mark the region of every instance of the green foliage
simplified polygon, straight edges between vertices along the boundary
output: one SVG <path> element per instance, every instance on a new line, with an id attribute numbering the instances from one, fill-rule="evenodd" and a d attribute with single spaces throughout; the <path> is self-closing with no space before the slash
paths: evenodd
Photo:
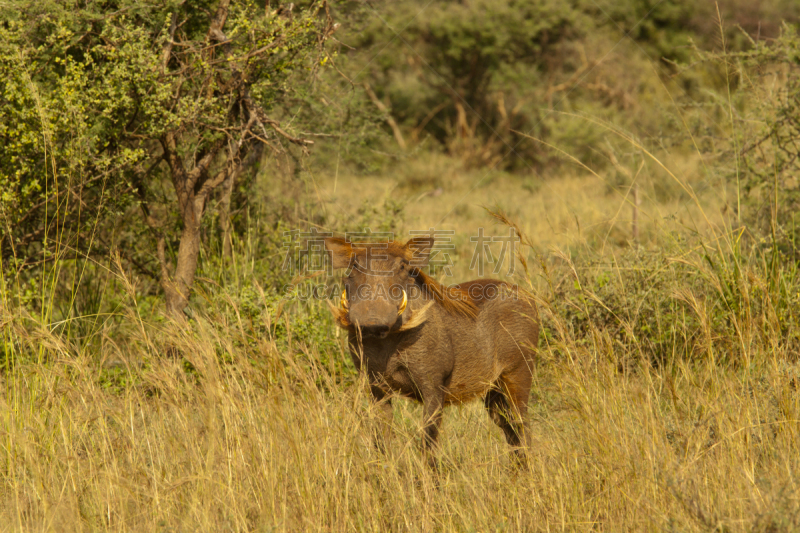
<path id="1" fill-rule="evenodd" d="M 394 235 L 400 235 L 399 231 L 404 207 L 404 202 L 390 197 L 384 199 L 382 204 L 378 205 L 372 202 L 365 202 L 358 210 L 360 221 L 351 227 L 351 231 L 363 231 L 366 227 L 374 232 L 391 233 Z"/>
<path id="2" fill-rule="evenodd" d="M 587 2 L 584 7 L 598 22 L 599 26 L 609 26 L 623 32 L 642 45 L 654 60 L 666 59 L 673 61 L 683 61 L 688 59 L 690 51 L 687 45 L 689 41 L 695 34 L 692 23 L 697 15 L 707 16 L 711 14 L 700 3 L 689 0 L 626 0 L 620 1 L 602 0 L 597 2 Z"/>
<path id="3" fill-rule="evenodd" d="M 97 383 L 100 389 L 115 395 L 121 395 L 128 389 L 142 382 L 137 372 L 132 372 L 122 364 L 115 364 L 104 367 L 100 372 Z"/>
<path id="4" fill-rule="evenodd" d="M 276 351 L 289 361 L 281 365 L 282 371 L 292 373 L 299 368 L 308 371 L 312 369 L 322 369 L 330 380 L 354 380 L 355 370 L 338 339 L 337 328 L 324 301 L 329 295 L 324 293 L 310 296 L 311 286 L 294 287 L 288 286 L 280 290 L 263 290 L 259 286 L 247 284 L 240 288 L 232 287 L 216 292 L 213 298 L 211 320 L 219 329 L 221 337 L 231 339 L 231 349 L 245 353 L 253 363 L 262 360 L 265 348 Z M 221 360 L 225 362 L 227 350 L 220 347 Z"/>
<path id="5" fill-rule="evenodd" d="M 0 215 L 3 225 L 2 252 L 5 259 L 15 258 L 15 268 L 26 262 L 47 259 L 48 242 L 75 246 L 79 240 L 90 250 L 93 244 L 90 232 L 98 216 L 118 213 L 125 207 L 130 189 L 123 180 L 115 179 L 114 175 L 130 169 L 145 156 L 139 147 L 120 146 L 111 127 L 125 102 L 120 101 L 119 88 L 125 77 L 115 68 L 97 67 L 104 58 L 91 55 L 76 58 L 71 52 L 71 44 L 80 37 L 67 24 L 69 20 L 53 20 L 55 16 L 42 16 L 33 24 L 13 20 L 0 29 L 0 91 L 4 97 L 0 101 L 0 135 L 6 148 L 0 156 Z M 142 46 L 137 33 L 121 46 L 135 58 Z M 150 64 L 134 64 L 131 72 L 151 72 Z M 26 250 L 32 243 L 42 243 L 45 247 L 35 251 Z M 98 46 L 98 56 L 109 54 L 108 48 Z"/>
<path id="6" fill-rule="evenodd" d="M 176 140 L 177 155 L 191 170 L 226 143 L 253 144 L 254 136 L 234 137 L 247 115 L 240 98 L 266 113 L 277 109 L 294 89 L 291 76 L 314 68 L 325 21 L 318 1 L 288 17 L 249 0 L 231 2 L 222 43 L 209 34 L 209 24 L 219 2 L 206 1 L 189 7 L 183 2 L 48 2 L 5 2 L 0 11 L 0 71 L 0 135 L 6 148 L 0 156 L 0 214 L 4 268 L 38 264 L 67 249 L 78 256 L 102 254 L 117 246 L 139 271 L 152 275 L 158 272 L 151 231 L 168 236 L 167 252 L 178 248 L 179 208 L 163 146 L 169 134 Z M 279 147 L 287 136 L 262 126 L 258 138 Z M 226 162 L 213 160 L 196 184 L 199 191 Z M 125 231 L 116 231 L 115 222 L 125 220 Z M 266 127 L 278 122 L 261 114 Z"/>
<path id="7" fill-rule="evenodd" d="M 239 140 L 229 132 L 242 125 L 239 89 L 276 119 L 291 119 L 292 130 L 321 132 L 322 160 L 300 160 L 298 149 L 285 149 L 278 161 L 291 167 L 283 177 L 272 170 L 275 161 L 258 153 L 231 193 L 234 257 L 223 257 L 216 197 L 203 206 L 199 296 L 195 316 L 214 315 L 225 328 L 238 323 L 237 342 L 256 358 L 266 339 L 300 359 L 318 358 L 345 374 L 336 331 L 322 303 L 285 290 L 294 277 L 283 268 L 283 233 L 312 225 L 337 231 L 400 231 L 407 203 L 395 191 L 357 206 L 351 216 L 341 216 L 318 198 L 312 165 L 324 160 L 330 170 L 347 160 L 362 174 L 377 170 L 385 148 L 375 124 L 385 118 L 365 96 L 361 83 L 366 79 L 414 146 L 395 161 L 400 190 L 416 195 L 447 187 L 449 179 L 475 165 L 487 170 L 477 182 L 489 188 L 498 165 L 515 171 L 554 161 L 552 153 L 513 132 L 530 132 L 596 169 L 631 147 L 613 140 L 602 120 L 673 149 L 731 159 L 743 147 L 745 166 L 728 165 L 729 183 L 740 179 L 747 209 L 740 220 L 758 222 L 741 238 L 753 255 L 744 260 L 740 251 L 707 250 L 691 267 L 668 261 L 669 256 L 639 252 L 625 258 L 621 277 L 601 270 L 563 286 L 561 315 L 584 343 L 598 332 L 654 361 L 701 357 L 710 338 L 715 349 L 734 357 L 741 349 L 742 325 L 756 317 L 789 343 L 795 342 L 796 279 L 784 263 L 796 254 L 795 214 L 800 206 L 796 142 L 800 134 L 800 83 L 797 78 L 798 36 L 791 25 L 776 43 L 734 42 L 731 55 L 705 55 L 706 75 L 688 79 L 685 92 L 672 91 L 680 116 L 664 100 L 665 71 L 675 75 L 677 63 L 654 68 L 647 58 L 684 62 L 708 8 L 682 1 L 568 2 L 561 0 L 391 3 L 378 8 L 346 2 L 334 7 L 346 23 L 336 37 L 356 48 L 320 53 L 321 3 L 309 3 L 290 16 L 254 1 L 233 2 L 222 44 L 207 37 L 209 17 L 219 3 L 141 2 L 125 1 L 107 3 L 13 2 L 0 5 L 0 136 L 7 148 L 0 156 L 0 209 L 4 270 L 67 257 L 103 256 L 116 247 L 126 268 L 156 280 L 161 266 L 154 252 L 156 239 L 164 236 L 167 261 L 177 255 L 182 218 L 161 142 L 174 134 L 179 157 L 190 170 L 214 147 Z M 108 284 L 105 269 L 117 271 L 117 265 L 60 262 L 48 277 L 17 276 L 13 293 L 17 303 L 51 321 L 80 351 L 92 343 L 106 323 L 96 317 L 123 308 L 119 285 Z M 153 280 L 136 285 L 137 311 L 148 324 L 163 324 Z M 655 199 L 688 200 L 686 191 L 664 175 L 651 171 Z M 748 100 L 760 80 L 779 72 L 780 90 Z M 763 123 L 763 129 L 727 127 L 729 114 L 740 112 Z M 443 149 L 463 158 L 464 165 L 431 164 L 428 152 Z M 2 351 L 7 368 L 21 351 L 8 334 Z M 181 46 L 163 63 L 173 20 Z M 265 122 L 264 140 L 276 145 L 289 141 Z M 618 169 L 610 188 L 625 189 L 633 174 Z M 732 96 L 717 92 L 727 61 L 732 73 L 723 86 Z M 222 166 L 219 160 L 199 179 L 198 188 Z M 521 185 L 534 193 L 544 181 L 525 179 Z M 43 300 L 49 282 L 54 303 L 48 311 Z M 238 75 L 248 80 L 235 91 L 229 90 Z M 320 62 L 337 66 L 316 77 Z M 694 102 L 700 82 L 708 84 L 702 98 Z M 353 85 L 335 69 L 355 75 Z M 619 41 L 619 31 L 630 32 L 632 39 Z M 523 159 L 505 156 L 511 146 Z M 643 159 L 637 151 L 632 171 Z"/>
<path id="8" fill-rule="evenodd" d="M 493 163 L 509 147 L 523 143 L 516 149 L 535 159 L 538 151 L 511 130 L 529 131 L 536 128 L 539 121 L 538 106 L 530 101 L 535 88 L 546 75 L 548 63 L 564 52 L 563 41 L 580 35 L 582 22 L 581 13 L 559 0 L 539 0 L 523 2 L 507 0 L 500 2 L 400 2 L 386 5 L 377 16 L 366 17 L 366 23 L 356 25 L 348 36 L 357 50 L 342 58 L 342 65 L 358 72 L 357 81 L 365 79 L 374 86 L 379 97 L 391 102 L 392 115 L 417 137 L 423 130 L 451 152 L 465 155 L 476 166 Z M 516 165 L 520 162 L 512 157 L 502 165 Z M 487 141 L 496 136 L 502 141 L 494 140 L 497 145 L 486 146 Z M 386 36 L 393 37 L 394 32 L 401 33 L 400 37 L 387 41 Z"/>
<path id="9" fill-rule="evenodd" d="M 581 0 L 515 0 L 467 2 L 446 1 L 432 2 L 412 1 L 381 4 L 337 4 L 337 12 L 346 22 L 336 65 L 355 83 L 347 86 L 348 103 L 360 95 L 362 110 L 379 121 L 382 114 L 359 86 L 366 81 L 403 133 L 408 146 L 441 149 L 463 160 L 469 168 L 497 166 L 522 173 L 559 163 L 554 153 L 517 132 L 551 143 L 599 171 L 608 164 L 605 130 L 589 122 L 561 112 L 599 118 L 665 148 L 692 149 L 685 144 L 687 126 L 704 145 L 716 142 L 720 136 L 719 123 L 726 117 L 708 90 L 736 89 L 739 81 L 719 64 L 706 63 L 697 71 L 680 67 L 695 60 L 695 49 L 720 50 L 722 35 L 727 52 L 751 50 L 754 39 L 777 37 L 780 20 L 798 20 L 800 6 L 787 0 L 777 0 L 755 3 L 738 0 L 723 0 L 717 4 L 678 0 L 585 1 Z M 394 134 L 386 120 L 384 144 L 365 138 L 366 143 L 381 150 L 398 151 L 388 134 Z M 375 153 L 362 152 L 359 164 L 376 159 Z M 675 115 L 676 104 L 684 115 L 684 121 Z"/>
<path id="10" fill-rule="evenodd" d="M 798 258 L 797 242 L 800 232 L 797 227 L 796 214 L 800 208 L 800 181 L 797 176 L 800 171 L 800 78 L 796 68 L 800 62 L 800 36 L 797 27 L 786 24 L 780 38 L 773 43 L 767 44 L 758 42 L 752 51 L 733 57 L 741 60 L 743 68 L 759 82 L 773 80 L 778 83 L 778 88 L 765 93 L 757 86 L 753 88 L 762 98 L 755 110 L 761 126 L 743 137 L 742 149 L 744 168 L 740 177 L 742 190 L 750 209 L 744 214 L 760 229 L 772 234 L 771 245 L 779 247 L 781 253 Z"/>
<path id="11" fill-rule="evenodd" d="M 683 241 L 674 250 L 666 249 L 657 252 L 633 251 L 619 257 L 615 265 L 579 267 L 573 270 L 573 283 L 561 283 L 553 298 L 559 328 L 546 324 L 545 335 L 552 342 L 566 335 L 580 344 L 588 345 L 610 343 L 612 348 L 634 359 L 642 358 L 655 365 L 670 365 L 678 361 L 715 360 L 736 365 L 746 363 L 757 349 L 775 349 L 791 353 L 800 347 L 797 310 L 800 305 L 800 281 L 795 268 L 786 265 L 776 269 L 769 265 L 768 258 L 756 249 L 750 256 L 707 248 L 698 255 L 678 254 L 687 243 Z"/>

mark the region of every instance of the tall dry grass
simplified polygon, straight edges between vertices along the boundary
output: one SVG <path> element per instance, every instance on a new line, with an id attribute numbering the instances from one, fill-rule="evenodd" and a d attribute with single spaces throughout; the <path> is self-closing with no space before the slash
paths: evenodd
<path id="1" fill-rule="evenodd" d="M 312 190 L 328 211 L 329 230 L 355 224 L 363 204 L 404 197 L 404 221 L 382 221 L 403 231 L 445 226 L 454 231 L 455 276 L 466 279 L 475 228 L 492 224 L 482 206 L 498 205 L 521 230 L 528 269 L 516 273 L 537 294 L 544 325 L 531 400 L 530 425 L 533 443 L 527 471 L 513 468 L 504 439 L 478 402 L 445 411 L 438 475 L 427 468 L 418 450 L 421 407 L 401 400 L 395 402 L 394 439 L 385 455 L 371 445 L 372 409 L 363 376 L 356 377 L 343 345 L 319 314 L 322 302 L 299 305 L 260 288 L 254 248 L 262 241 L 245 236 L 232 265 L 206 257 L 198 283 L 194 318 L 185 326 L 159 320 L 136 281 L 115 263 L 103 269 L 86 261 L 52 263 L 34 282 L 36 309 L 23 297 L 27 288 L 4 278 L 0 287 L 0 452 L 0 529 L 7 531 L 787 531 L 800 530 L 800 445 L 800 365 L 797 361 L 799 282 L 796 266 L 758 245 L 758 236 L 744 234 L 727 208 L 738 195 L 704 169 L 701 155 L 679 157 L 660 168 L 656 158 L 628 169 L 633 178 L 643 168 L 640 243 L 631 247 L 630 183 L 621 186 L 605 174 L 540 179 L 461 169 L 449 159 L 434 155 L 402 163 L 391 176 L 315 176 Z M 63 298 L 85 300 L 81 281 L 98 275 L 96 313 L 54 313 Z"/>
<path id="2" fill-rule="evenodd" d="M 123 340 L 107 337 L 100 343 L 103 354 L 69 341 L 38 318 L 4 307 L 6 338 L 16 339 L 16 354 L 35 352 L 39 359 L 19 360 L 2 375 L 0 528 L 10 531 L 197 531 L 589 531 L 789 531 L 800 526 L 798 433 L 800 429 L 799 368 L 785 343 L 753 343 L 745 360 L 724 362 L 714 358 L 676 358 L 661 366 L 635 354 L 636 344 L 622 345 L 600 328 L 579 335 L 546 297 L 541 298 L 542 312 L 551 334 L 543 342 L 533 388 L 531 422 L 533 447 L 528 471 L 513 468 L 505 442 L 478 402 L 446 411 L 438 476 L 425 467 L 417 448 L 421 409 L 406 401 L 395 402 L 395 438 L 387 455 L 370 445 L 371 408 L 364 379 L 342 382 L 313 345 L 280 346 L 267 335 L 245 349 L 236 339 L 248 336 L 246 320 L 220 325 L 218 316 L 198 314 L 190 327 L 144 321 L 137 312 L 136 293 L 126 276 L 117 270 L 118 283 L 130 293 L 123 314 L 128 328 Z M 698 313 L 706 312 L 709 349 L 714 350 L 713 316 L 698 297 Z"/>

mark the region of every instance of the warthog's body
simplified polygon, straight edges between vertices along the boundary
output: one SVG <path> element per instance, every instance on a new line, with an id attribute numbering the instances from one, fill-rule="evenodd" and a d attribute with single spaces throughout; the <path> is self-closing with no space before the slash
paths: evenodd
<path id="1" fill-rule="evenodd" d="M 504 282 L 488 279 L 476 280 L 446 289 L 419 270 L 427 262 L 434 239 L 416 238 L 401 247 L 391 243 L 377 253 L 354 248 L 340 239 L 327 239 L 326 246 L 332 255 L 334 267 L 356 266 L 345 280 L 346 293 L 342 294 L 342 308 L 335 311 L 339 325 L 348 330 L 351 354 L 357 367 L 367 372 L 373 397 L 380 402 L 387 416 L 391 416 L 390 395 L 396 393 L 423 402 L 425 414 L 425 442 L 428 449 L 435 446 L 443 406 L 483 397 L 492 419 L 503 429 L 508 443 L 517 449 L 524 444 L 525 418 L 539 329 L 535 304 Z"/>

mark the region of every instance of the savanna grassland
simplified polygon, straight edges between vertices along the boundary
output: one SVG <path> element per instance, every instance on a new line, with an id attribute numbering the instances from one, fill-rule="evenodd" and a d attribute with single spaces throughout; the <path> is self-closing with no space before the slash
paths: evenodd
<path id="1" fill-rule="evenodd" d="M 180 2 L 45 2 L 36 6 L 0 2 L 1 223 L 0 361 L 0 531 L 794 531 L 800 529 L 800 283 L 795 218 L 800 196 L 797 144 L 800 140 L 799 12 L 792 2 L 591 2 L 542 1 L 349 3 L 197 2 L 194 10 Z M 392 443 L 383 453 L 370 438 L 376 419 L 365 378 L 354 370 L 343 333 L 333 322 L 324 293 L 308 298 L 312 286 L 337 282 L 286 251 L 291 232 L 389 231 L 403 239 L 416 229 L 446 231 L 450 272 L 433 272 L 446 284 L 475 278 L 476 234 L 507 235 L 511 226 L 520 238 L 511 254 L 493 242 L 485 273 L 514 281 L 535 296 L 543 326 L 529 412 L 531 439 L 527 468 L 515 468 L 504 438 L 479 401 L 445 410 L 437 471 L 430 470 L 420 451 L 421 406 L 395 400 Z"/>

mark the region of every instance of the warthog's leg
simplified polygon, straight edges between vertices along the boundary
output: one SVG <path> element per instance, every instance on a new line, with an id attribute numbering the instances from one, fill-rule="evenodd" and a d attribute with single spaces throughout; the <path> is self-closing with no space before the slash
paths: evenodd
<path id="1" fill-rule="evenodd" d="M 382 389 L 377 386 L 373 385 L 370 388 L 373 400 L 375 401 L 378 414 L 377 426 L 374 429 L 373 437 L 375 446 L 383 453 L 388 451 L 391 439 L 392 431 L 393 409 L 391 399 Z"/>
<path id="2" fill-rule="evenodd" d="M 423 392 L 423 400 L 424 406 L 423 413 L 423 448 L 427 458 L 428 462 L 432 467 L 436 468 L 436 460 L 435 455 L 442 416 L 444 400 L 444 394 L 442 389 L 438 388 L 432 390 Z"/>
<path id="3" fill-rule="evenodd" d="M 484 400 L 485 405 L 492 419 L 503 431 L 509 445 L 514 449 L 514 453 L 518 460 L 524 459 L 524 452 L 529 443 L 529 438 L 526 425 L 527 403 L 532 379 L 529 372 L 520 372 L 503 376 L 487 394 Z"/>
<path id="4" fill-rule="evenodd" d="M 492 388 L 487 394 L 484 399 L 484 403 L 493 422 L 502 429 L 509 445 L 516 447 L 520 445 L 522 436 L 519 431 L 518 423 L 512 413 L 508 399 L 505 393 L 498 388 Z"/>

